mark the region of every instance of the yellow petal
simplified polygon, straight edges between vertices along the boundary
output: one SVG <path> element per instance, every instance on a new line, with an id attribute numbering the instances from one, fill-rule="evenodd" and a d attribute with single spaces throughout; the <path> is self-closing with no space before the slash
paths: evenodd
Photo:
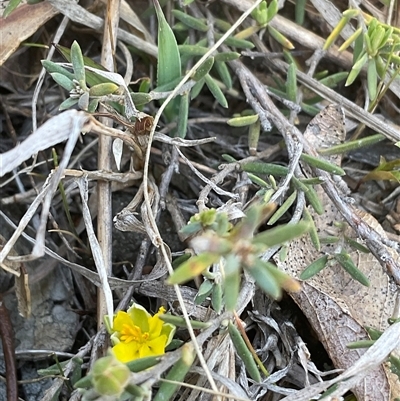
<path id="1" fill-rule="evenodd" d="M 176 330 L 176 327 L 173 325 L 169 323 L 164 323 L 164 324 L 160 333 L 160 336 L 164 335 L 168 338 L 167 339 L 165 346 L 169 345 L 172 340 Z"/>
<path id="2" fill-rule="evenodd" d="M 150 356 L 163 355 L 165 352 L 165 345 L 167 340 L 166 336 L 160 336 L 160 337 L 142 344 L 139 351 L 141 359 L 143 357 Z"/>
<path id="3" fill-rule="evenodd" d="M 124 363 L 140 358 L 139 350 L 139 346 L 136 342 L 126 343 L 120 342 L 112 348 L 114 354 L 118 360 Z"/>
<path id="4" fill-rule="evenodd" d="M 122 311 L 118 311 L 118 312 L 115 318 L 114 319 L 113 330 L 120 332 L 123 328 L 124 325 L 127 325 L 132 326 L 133 324 L 132 320 L 128 313 Z"/>
<path id="5" fill-rule="evenodd" d="M 149 319 L 148 318 L 149 331 L 150 337 L 153 338 L 157 337 L 160 335 L 164 322 L 159 318 L 157 314 Z"/>
<path id="6" fill-rule="evenodd" d="M 148 332 L 149 330 L 149 326 L 148 321 L 151 317 L 151 316 L 141 305 L 137 304 L 133 304 L 128 310 L 128 313 L 134 324 L 140 328 L 142 332 Z"/>

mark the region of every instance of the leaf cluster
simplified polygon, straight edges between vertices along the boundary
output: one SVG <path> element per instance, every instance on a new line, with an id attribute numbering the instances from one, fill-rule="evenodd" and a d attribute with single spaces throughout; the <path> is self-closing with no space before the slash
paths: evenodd
<path id="1" fill-rule="evenodd" d="M 218 312 L 222 309 L 223 303 L 228 310 L 233 310 L 236 306 L 240 286 L 241 274 L 243 269 L 253 277 L 259 287 L 272 297 L 279 298 L 283 287 L 292 290 L 299 288 L 296 281 L 276 268 L 272 263 L 261 260 L 259 255 L 267 249 L 276 245 L 281 244 L 299 236 L 309 230 L 309 224 L 304 221 L 294 225 L 283 225 L 259 233 L 255 233 L 259 227 L 271 214 L 274 209 L 272 204 L 250 206 L 243 220 L 234 226 L 228 221 L 228 216 L 213 209 L 195 215 L 183 231 L 197 236 L 191 240 L 192 247 L 197 250 L 197 255 L 193 256 L 179 266 L 168 280 L 169 284 L 180 284 L 190 280 L 202 274 L 205 280 L 200 287 L 196 302 L 201 303 L 207 296 L 211 295 L 213 308 Z M 216 272 L 210 271 L 210 265 L 217 264 L 219 268 Z"/>

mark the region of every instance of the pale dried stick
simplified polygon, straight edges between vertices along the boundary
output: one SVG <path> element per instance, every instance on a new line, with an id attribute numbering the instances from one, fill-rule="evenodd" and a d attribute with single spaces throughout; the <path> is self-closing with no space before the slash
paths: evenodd
<path id="1" fill-rule="evenodd" d="M 99 180 L 97 184 L 97 208 L 98 212 L 97 229 L 97 235 L 102 250 L 103 258 L 105 265 L 105 276 L 111 276 L 112 272 L 112 199 L 111 182 Z M 101 58 L 101 64 L 110 71 L 113 72 L 115 68 L 114 64 L 117 36 L 117 32 L 119 21 L 119 14 L 120 0 L 108 0 L 107 4 L 104 29 L 103 34 L 103 42 Z M 112 171 L 112 138 L 108 136 L 99 136 L 98 159 L 98 169 L 105 171 Z M 110 309 L 107 305 L 107 296 L 103 290 L 99 290 L 97 296 L 97 326 L 99 330 L 103 324 L 104 317 L 108 312 L 111 325 L 113 316 L 109 314 Z M 113 123 L 112 119 L 104 117 L 100 117 L 100 122 L 105 126 L 112 127 Z"/>
<path id="2" fill-rule="evenodd" d="M 154 123 L 151 131 L 149 135 L 149 145 L 146 152 L 144 168 L 144 176 L 143 178 L 145 203 L 148 211 L 149 220 L 153 230 L 157 235 L 157 241 L 155 245 L 160 247 L 170 274 L 172 274 L 173 270 L 166 247 L 164 245 L 151 209 L 151 205 L 148 191 L 149 169 L 149 165 L 151 149 L 150 145 L 153 139 L 158 122 L 165 108 L 179 90 L 190 78 L 194 73 L 227 38 L 261 2 L 261 0 L 257 0 L 236 22 L 221 38 L 215 45 L 211 47 L 207 53 L 195 64 L 161 106 L 154 118 Z M 181 307 L 184 318 L 188 326 L 188 330 L 200 362 L 206 374 L 213 391 L 219 391 L 208 368 L 203 356 L 192 327 L 189 321 L 189 317 L 178 285 L 174 285 L 178 300 Z"/>

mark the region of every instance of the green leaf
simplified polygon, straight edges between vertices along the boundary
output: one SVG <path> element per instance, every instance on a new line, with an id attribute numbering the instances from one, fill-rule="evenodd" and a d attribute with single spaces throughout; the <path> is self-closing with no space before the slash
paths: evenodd
<path id="1" fill-rule="evenodd" d="M 304 22 L 305 9 L 306 1 L 308 0 L 297 0 L 295 4 L 295 21 L 297 24 L 302 26 Z"/>
<path id="2" fill-rule="evenodd" d="M 296 102 L 297 92 L 297 87 L 296 68 L 297 70 L 295 63 L 290 63 L 289 66 L 287 73 L 286 89 L 287 99 L 293 102 Z"/>
<path id="3" fill-rule="evenodd" d="M 198 81 L 193 87 L 191 91 L 191 92 L 190 96 L 191 100 L 195 99 L 200 93 L 205 83 L 205 79 L 201 79 L 203 80 Z"/>
<path id="4" fill-rule="evenodd" d="M 74 41 L 71 47 L 71 64 L 72 62 L 75 78 L 79 83 L 80 87 L 84 90 L 87 90 L 86 81 L 85 69 L 83 57 L 81 49 L 79 45 L 76 41 Z"/>
<path id="5" fill-rule="evenodd" d="M 236 350 L 238 355 L 243 362 L 250 377 L 254 380 L 259 383 L 261 382 L 261 376 L 256 363 L 251 353 L 241 335 L 238 329 L 229 321 L 228 327 L 228 331 L 233 344 Z"/>
<path id="6" fill-rule="evenodd" d="M 384 61 L 380 55 L 378 54 L 375 58 L 376 67 L 377 73 L 380 79 L 383 79 L 385 75 L 388 68 L 388 66 L 386 62 L 384 62 Z"/>
<path id="7" fill-rule="evenodd" d="M 151 95 L 147 93 L 137 92 L 136 93 L 132 92 L 130 94 L 133 102 L 137 107 L 148 103 L 152 100 L 152 96 Z"/>
<path id="8" fill-rule="evenodd" d="M 314 276 L 326 267 L 328 260 L 328 256 L 324 255 L 312 263 L 301 273 L 299 278 L 302 280 L 306 280 L 309 279 Z"/>
<path id="9" fill-rule="evenodd" d="M 400 358 L 393 356 L 395 355 L 390 355 L 389 358 L 390 368 L 391 372 L 398 376 L 399 380 L 400 378 Z"/>
<path id="10" fill-rule="evenodd" d="M 241 275 L 240 263 L 239 258 L 235 255 L 229 254 L 226 258 L 224 268 L 224 279 L 223 283 L 224 293 L 224 297 L 226 309 L 231 311 L 236 308 L 239 291 L 240 287 Z"/>
<path id="11" fill-rule="evenodd" d="M 317 251 L 320 251 L 320 242 L 317 229 L 315 225 L 314 220 L 311 215 L 311 214 L 308 209 L 309 208 L 304 208 L 303 217 L 304 215 L 304 220 L 310 224 L 310 229 L 309 233 L 311 240 L 312 243 L 314 247 Z"/>
<path id="12" fill-rule="evenodd" d="M 354 44 L 353 57 L 353 64 L 357 61 L 364 50 L 364 35 L 362 35 L 360 34 L 355 40 Z"/>
<path id="13" fill-rule="evenodd" d="M 72 80 L 74 79 L 74 74 L 58 64 L 48 60 L 41 60 L 42 65 L 46 70 L 49 73 L 58 73 L 63 75 Z"/>
<path id="14" fill-rule="evenodd" d="M 276 176 L 286 176 L 288 173 L 288 169 L 287 167 L 275 164 L 260 162 L 249 162 L 241 164 L 241 169 L 246 172 L 249 172 L 259 174 L 264 174 Z"/>
<path id="15" fill-rule="evenodd" d="M 303 153 L 300 157 L 301 161 L 302 160 L 311 166 L 312 166 L 336 175 L 342 176 L 346 174 L 344 170 L 340 167 L 334 164 L 320 158 L 314 157 Z"/>
<path id="16" fill-rule="evenodd" d="M 206 60 L 203 63 L 194 73 L 192 77 L 193 80 L 198 81 L 204 78 L 210 71 L 214 64 L 214 59 L 215 58 L 211 57 Z"/>
<path id="17" fill-rule="evenodd" d="M 367 82 L 368 90 L 371 101 L 375 100 L 377 95 L 378 76 L 376 63 L 375 58 L 369 58 L 368 63 L 367 78 Z"/>
<path id="18" fill-rule="evenodd" d="M 145 357 L 134 360 L 126 363 L 130 371 L 135 373 L 143 371 L 157 364 L 161 361 L 161 357 L 159 356 L 148 356 L 150 357 Z"/>
<path id="19" fill-rule="evenodd" d="M 182 357 L 173 366 L 167 374 L 166 379 L 171 381 L 178 382 L 182 382 L 184 379 L 194 361 L 196 354 L 191 343 L 185 343 L 182 347 Z M 179 383 L 161 382 L 159 389 L 153 399 L 153 401 L 167 401 L 171 400 L 175 392 L 179 386 Z"/>
<path id="20" fill-rule="evenodd" d="M 179 266 L 174 272 L 167 280 L 167 283 L 172 284 L 181 284 L 190 280 L 202 273 L 206 269 L 212 264 L 218 261 L 220 257 L 218 254 L 205 252 L 191 258 Z"/>
<path id="21" fill-rule="evenodd" d="M 75 87 L 75 85 L 72 80 L 65 76 L 65 75 L 55 72 L 50 74 L 56 83 L 65 89 L 69 91 L 73 90 Z"/>
<path id="22" fill-rule="evenodd" d="M 232 88 L 232 80 L 231 75 L 227 66 L 225 62 L 223 62 L 219 61 L 214 64 L 214 67 L 217 71 L 222 81 L 228 90 Z"/>
<path id="23" fill-rule="evenodd" d="M 346 81 L 345 86 L 348 86 L 352 84 L 359 74 L 362 68 L 368 60 L 368 54 L 364 53 L 353 66 Z"/>
<path id="24" fill-rule="evenodd" d="M 341 154 L 352 150 L 361 148 L 365 146 L 369 146 L 373 145 L 382 141 L 387 138 L 382 134 L 376 134 L 370 136 L 341 144 L 333 146 L 329 148 L 320 148 L 317 150 L 319 154 L 328 156 L 335 154 Z"/>
<path id="25" fill-rule="evenodd" d="M 257 151 L 261 129 L 261 123 L 259 119 L 258 120 L 249 126 L 248 138 L 248 142 L 249 150 L 250 155 L 255 156 L 257 155 Z M 265 185 L 261 185 L 262 187 Z"/>
<path id="26" fill-rule="evenodd" d="M 255 280 L 257 284 L 264 292 L 270 296 L 275 299 L 279 299 L 281 297 L 282 291 L 277 281 L 271 273 L 267 267 L 267 263 L 261 260 L 262 259 L 257 259 L 253 265 L 246 268 L 249 273 Z"/>
<path id="27" fill-rule="evenodd" d="M 371 286 L 370 285 L 369 279 L 358 269 L 348 254 L 341 252 L 343 253 L 338 253 L 334 255 L 335 258 L 344 269 L 350 274 L 353 279 L 359 282 L 363 285 L 367 287 Z"/>
<path id="28" fill-rule="evenodd" d="M 79 99 L 75 98 L 68 98 L 60 104 L 59 109 L 61 111 L 66 110 L 73 106 L 77 104 Z"/>
<path id="29" fill-rule="evenodd" d="M 252 241 L 253 244 L 260 244 L 268 248 L 278 245 L 291 240 L 300 236 L 306 232 L 310 229 L 310 224 L 303 221 L 298 222 L 300 223 L 294 224 L 287 224 L 272 228 L 259 234 L 255 235 Z"/>
<path id="30" fill-rule="evenodd" d="M 222 284 L 219 282 L 215 282 L 212 290 L 211 303 L 212 306 L 215 312 L 218 314 L 220 313 L 223 307 L 222 297 L 223 295 Z"/>
<path id="31" fill-rule="evenodd" d="M 239 58 L 240 58 L 241 54 L 237 52 L 221 52 L 223 53 L 219 53 L 214 56 L 216 62 L 227 62 L 235 60 Z"/>
<path id="32" fill-rule="evenodd" d="M 186 138 L 188 120 L 189 108 L 189 93 L 183 93 L 185 94 L 181 95 L 180 102 L 179 113 L 179 117 L 177 129 L 177 133 L 179 138 Z"/>
<path id="33" fill-rule="evenodd" d="M 188 326 L 184 318 L 185 317 L 172 315 L 168 313 L 164 313 L 159 315 L 159 318 L 163 321 L 167 323 L 171 324 L 177 327 L 183 327 L 187 328 Z M 190 320 L 190 325 L 195 329 L 204 329 L 210 327 L 211 322 L 205 322 L 193 320 Z"/>
<path id="34" fill-rule="evenodd" d="M 10 0 L 10 1 L 4 10 L 2 17 L 5 18 L 10 15 L 12 11 L 16 9 L 21 2 L 23 0 Z"/>
<path id="35" fill-rule="evenodd" d="M 259 118 L 258 114 L 254 115 L 236 117 L 232 118 L 227 121 L 227 124 L 233 127 L 242 127 L 251 125 L 255 123 Z"/>
<path id="36" fill-rule="evenodd" d="M 172 30 L 165 18 L 159 3 L 157 0 L 153 0 L 154 2 L 158 23 L 158 50 L 157 73 L 157 86 L 161 86 L 170 83 L 181 76 L 181 63 L 178 45 Z M 166 112 L 167 117 L 172 120 L 175 115 L 178 105 L 177 100 L 171 102 L 167 107 Z"/>
<path id="37" fill-rule="evenodd" d="M 275 16 L 278 12 L 278 2 L 277 0 L 273 0 L 269 3 L 267 11 L 267 23 L 271 21 Z"/>
<path id="38" fill-rule="evenodd" d="M 289 50 L 293 50 L 295 48 L 293 44 L 283 35 L 278 31 L 270 25 L 267 27 L 269 34 L 279 43 L 285 48 Z"/>
<path id="39" fill-rule="evenodd" d="M 276 223 L 286 212 L 292 205 L 296 199 L 297 195 L 297 191 L 295 190 L 285 201 L 274 214 L 270 219 L 267 224 L 272 225 Z"/>
<path id="40" fill-rule="evenodd" d="M 364 253 L 370 253 L 370 250 L 366 247 L 355 240 L 346 236 L 344 237 L 347 243 L 354 249 Z"/>
<path id="41" fill-rule="evenodd" d="M 210 91 L 214 97 L 222 107 L 227 108 L 228 104 L 226 99 L 223 93 L 214 79 L 208 74 L 204 77 L 207 86 Z"/>
<path id="42" fill-rule="evenodd" d="M 109 83 L 103 83 L 92 86 L 89 90 L 89 95 L 92 96 L 104 96 L 109 95 L 117 91 L 119 87 L 119 86 L 111 82 L 107 82 Z"/>
<path id="43" fill-rule="evenodd" d="M 194 301 L 196 305 L 200 305 L 203 301 L 204 302 L 207 297 L 211 294 L 213 286 L 213 282 L 211 280 L 205 279 L 199 288 Z"/>
<path id="44" fill-rule="evenodd" d="M 317 193 L 313 187 L 309 185 L 307 193 L 305 191 L 305 195 L 308 202 L 313 208 L 317 214 L 322 215 L 324 212 L 324 208 L 319 198 Z"/>
<path id="45" fill-rule="evenodd" d="M 347 47 L 351 45 L 352 43 L 356 41 L 356 40 L 362 33 L 362 27 L 360 27 L 340 46 L 339 51 L 341 52 L 347 49 Z"/>
<path id="46" fill-rule="evenodd" d="M 206 54 L 208 52 L 209 48 L 203 46 L 195 45 L 188 45 L 184 44 L 186 45 L 179 45 L 178 48 L 180 52 L 180 54 L 184 55 L 197 56 L 202 56 Z"/>
<path id="47" fill-rule="evenodd" d="M 206 32 L 208 31 L 208 27 L 206 23 L 201 19 L 197 18 L 191 16 L 186 13 L 179 10 L 172 10 L 172 13 L 176 18 L 189 27 L 202 32 Z"/>
<path id="48" fill-rule="evenodd" d="M 244 49 L 250 49 L 254 48 L 254 44 L 251 42 L 243 39 L 239 39 L 234 37 L 228 37 L 225 41 L 225 45 Z M 215 39 L 218 40 L 223 36 L 220 34 L 216 33 L 215 35 Z"/>

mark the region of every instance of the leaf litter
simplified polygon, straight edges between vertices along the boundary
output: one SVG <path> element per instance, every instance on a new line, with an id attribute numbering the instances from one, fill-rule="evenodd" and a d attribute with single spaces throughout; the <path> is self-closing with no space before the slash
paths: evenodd
<path id="1" fill-rule="evenodd" d="M 230 340 L 222 330 L 215 332 L 217 327 L 223 327 L 213 311 L 192 302 L 196 292 L 193 288 L 182 286 L 181 290 L 184 295 L 184 303 L 190 314 L 199 319 L 211 319 L 215 324 L 213 331 L 204 332 L 199 335 L 200 346 L 207 339 L 204 355 L 215 376 L 234 395 L 254 399 L 279 393 L 291 400 L 309 399 L 315 395 L 305 390 L 293 395 L 293 389 L 282 386 L 286 378 L 286 384 L 299 383 L 314 384 L 325 374 L 316 369 L 305 346 L 277 304 L 259 293 L 253 280 L 245 274 L 243 279 L 238 305 L 238 311 L 248 325 L 255 330 L 254 346 L 261 355 L 272 375 L 263 382 L 263 390 L 255 383 L 250 384 L 243 364 L 236 359 L 236 353 Z M 366 338 L 366 333 L 362 326 L 367 325 L 382 329 L 387 329 L 387 318 L 391 316 L 394 305 L 395 293 L 395 283 L 372 255 L 354 252 L 350 254 L 360 270 L 368 277 L 371 285 L 367 288 L 355 281 L 337 264 L 332 263 L 309 282 L 303 284 L 303 291 L 292 295 L 319 334 L 335 366 L 349 370 L 335 380 L 347 379 L 348 386 L 338 395 L 343 394 L 362 378 L 363 370 L 382 362 L 386 355 L 373 353 L 386 341 L 396 345 L 392 330 L 376 346 L 369 351 L 348 351 L 345 345 L 357 339 Z M 231 208 L 223 197 L 231 195 L 238 211 L 242 214 L 241 205 L 236 199 L 243 201 L 249 198 L 253 190 L 244 174 L 240 175 L 232 165 L 209 179 L 206 175 L 211 171 L 205 168 L 221 161 L 220 152 L 207 148 L 213 156 L 202 160 L 205 166 L 192 162 L 187 153 L 177 153 L 171 162 L 171 168 L 180 169 L 183 176 L 199 191 L 204 187 L 199 196 L 198 207 L 204 207 L 210 199 L 223 207 Z M 182 305 L 176 304 L 176 296 L 172 288 L 165 285 L 161 277 L 167 269 L 157 251 L 157 262 L 150 276 L 139 280 L 132 280 L 132 275 L 120 273 L 127 280 L 109 276 L 109 285 L 126 305 L 132 297 L 134 283 L 136 295 L 168 301 L 171 310 L 180 315 Z M 332 146 L 339 139 L 344 141 L 343 118 L 341 107 L 330 105 L 309 124 L 304 136 L 315 149 Z M 46 130 L 33 133 L 40 140 L 29 142 L 40 148 L 26 147 L 24 153 L 15 148 L 13 152 L 2 155 L 2 170 L 3 175 L 15 169 L 37 151 L 52 146 L 67 137 L 54 139 L 48 127 L 52 124 L 57 126 L 61 119 L 71 115 L 68 111 L 41 126 Z M 301 238 L 288 246 L 288 256 L 285 262 L 277 262 L 283 269 L 297 277 L 306 265 L 319 256 L 307 238 Z M 98 275 L 86 267 L 62 258 L 59 254 L 67 251 L 55 252 L 44 246 L 44 236 L 40 236 L 40 247 L 36 248 L 36 256 L 45 252 L 76 272 L 73 279 L 79 283 L 76 290 L 89 306 L 90 291 L 85 293 L 81 275 L 87 277 L 90 282 L 101 288 L 101 281 Z M 330 236 L 335 229 L 334 223 L 343 219 L 319 185 L 316 190 L 323 202 L 324 213 L 321 217 L 309 209 L 319 232 L 326 231 Z M 356 391 L 360 399 L 385 400 L 390 390 L 382 367 L 369 382 L 364 380 L 365 387 L 358 387 Z M 68 15 L 72 20 L 93 28 L 101 26 L 103 20 L 72 2 L 68 2 Z M 155 55 L 155 47 L 151 41 L 146 42 L 120 29 L 117 35 L 151 55 Z M 207 381 L 203 371 L 194 366 L 193 370 L 198 374 L 197 384 L 200 390 L 182 390 L 181 398 L 196 399 L 202 392 L 200 387 L 207 387 Z M 120 185 L 126 182 L 122 174 L 98 171 L 91 171 L 87 174 L 92 180 L 109 179 Z M 136 219 L 133 224 L 135 232 L 139 226 L 155 238 L 154 243 L 160 244 L 142 204 L 143 223 Z M 93 346 L 93 356 L 97 348 L 101 346 L 100 331 L 77 352 L 76 356 L 85 357 Z M 354 212 L 382 236 L 385 236 L 377 222 L 371 221 L 371 216 L 361 212 Z M 51 388 L 42 399 L 53 399 L 63 384 L 63 380 L 57 379 Z M 117 135 L 128 143 L 130 139 L 122 133 L 98 127 L 103 135 Z M 32 216 L 27 215 L 22 220 L 14 238 L 19 237 Z M 152 207 L 160 202 L 158 188 L 154 185 L 152 195 Z M 80 170 L 65 169 L 67 176 L 82 176 Z M 279 195 L 284 194 L 291 177 L 286 177 L 280 189 Z M 67 3 L 53 0 L 52 4 L 62 12 Z M 65 371 L 66 376 L 77 368 L 71 360 Z M 259 113 L 265 127 L 270 127 L 266 113 Z M 50 174 L 52 190 L 59 181 L 60 176 L 55 177 Z M 130 174 L 131 181 L 141 180 L 141 172 Z M 141 252 L 149 248 L 149 241 L 144 239 L 140 246 Z M 321 252 L 332 253 L 335 247 L 324 245 Z M 294 381 L 290 381 L 291 368 L 299 374 Z M 241 153 L 235 148 L 240 148 L 236 142 L 231 142 L 232 152 Z M 319 391 L 325 390 L 332 381 L 328 381 L 319 386 Z M 297 164 L 291 160 L 290 174 L 294 174 Z M 331 157 L 330 161 L 340 166 L 340 157 Z M 85 218 L 95 218 L 96 212 L 90 214 L 85 210 Z M 145 37 L 151 37 L 142 26 L 139 30 Z M 186 171 L 182 160 L 186 160 L 192 172 Z M 297 355 L 306 373 L 294 369 L 300 367 Z M 336 184 L 338 188 L 346 188 L 338 178 Z M 192 214 L 198 209 L 192 204 L 188 207 Z M 174 201 L 184 211 L 184 203 L 178 203 L 174 197 Z M 270 155 L 279 152 L 279 147 L 272 152 L 264 151 Z M 171 360 L 177 361 L 176 354 L 171 353 Z M 237 180 L 237 186 L 232 185 L 232 176 Z M 40 203 L 40 197 L 33 204 L 37 208 Z M 41 224 L 47 223 L 47 216 L 43 216 Z M 226 137 L 218 134 L 219 140 L 226 141 Z M 348 228 L 347 235 L 357 238 Z M 169 239 L 167 234 L 162 233 L 162 239 Z M 137 265 L 145 262 L 138 257 Z M 78 119 L 78 123 L 83 125 L 86 121 Z M 45 182 L 42 196 L 48 187 Z M 136 210 L 130 210 L 133 216 L 137 215 Z M 24 248 L 25 260 L 29 252 Z M 73 285 L 69 277 L 65 282 Z M 170 156 L 164 149 L 163 156 Z M 209 130 L 215 131 L 215 123 Z M 298 354 L 292 352 L 298 346 Z M 66 129 L 69 124 L 60 124 Z M 252 156 L 258 155 L 253 149 Z M 284 137 L 288 133 L 280 131 Z M 393 260 L 399 255 L 393 254 Z M 177 161 L 178 154 L 182 159 Z M 226 180 L 222 185 L 221 178 Z M 93 324 L 90 328 L 93 335 Z M 75 131 L 72 136 L 76 140 Z M 238 7 L 244 7 L 244 2 Z M 396 329 L 399 325 L 390 327 Z"/>

